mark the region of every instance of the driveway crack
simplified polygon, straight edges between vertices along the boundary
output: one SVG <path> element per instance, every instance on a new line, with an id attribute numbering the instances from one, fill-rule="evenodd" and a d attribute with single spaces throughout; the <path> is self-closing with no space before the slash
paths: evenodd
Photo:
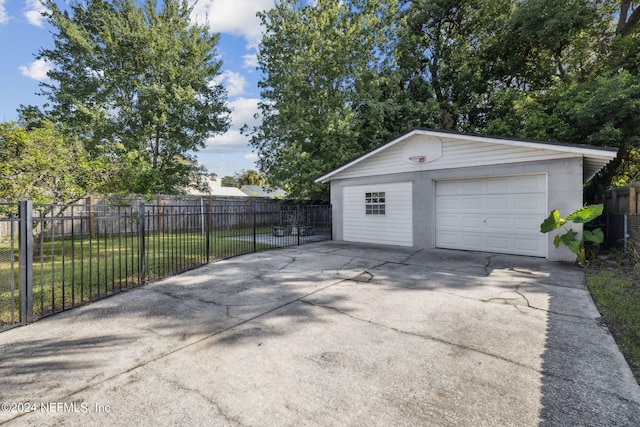
<path id="1" fill-rule="evenodd" d="M 171 384 L 177 388 L 186 392 L 195 394 L 199 396 L 205 400 L 210 404 L 215 407 L 218 414 L 224 418 L 226 422 L 239 426 L 246 426 L 246 424 L 243 424 L 237 417 L 233 417 L 229 415 L 223 410 L 218 402 L 209 397 L 204 394 L 199 390 L 190 388 L 184 385 L 177 381 L 164 378 L 166 381 Z"/>
<path id="2" fill-rule="evenodd" d="M 486 259 L 487 262 L 486 263 L 483 269 L 484 269 L 486 276 L 489 276 L 491 273 L 491 271 L 489 271 L 489 268 L 492 263 L 492 258 L 496 255 L 488 255 Z"/>
<path id="3" fill-rule="evenodd" d="M 306 294 L 286 302 L 246 319 L 241 319 L 236 323 L 225 328 L 209 334 L 193 341 L 173 349 L 163 352 L 126 369 L 120 371 L 93 383 L 88 383 L 56 398 L 60 401 L 69 400 L 80 393 L 89 390 L 114 379 L 135 371 L 143 367 L 150 365 L 155 362 L 159 361 L 211 339 L 235 329 L 290 305 L 300 302 L 304 302 L 303 299 L 352 279 L 346 278 L 331 283 Z M 26 413 L 21 413 L 10 419 L 5 421 L 0 421 L 0 425 L 25 415 Z"/>
<path id="4" fill-rule="evenodd" d="M 296 257 L 293 257 L 283 256 L 289 259 L 288 262 L 277 270 L 279 272 L 283 270 L 288 267 L 296 261 Z"/>
<path id="5" fill-rule="evenodd" d="M 505 357 L 461 344 L 445 340 L 440 338 L 425 334 L 402 330 L 394 327 L 382 324 L 369 319 L 364 319 L 334 307 L 320 304 L 316 304 L 308 300 L 300 299 L 301 302 L 314 306 L 334 311 L 357 321 L 366 323 L 402 334 L 429 340 L 443 344 L 478 353 L 516 365 L 525 368 L 530 369 L 536 372 L 541 372 L 541 370 L 526 364 L 506 358 Z"/>
<path id="6" fill-rule="evenodd" d="M 409 264 L 408 261 L 413 257 L 423 251 L 423 249 L 419 249 L 415 251 L 414 251 L 403 260 L 396 263 L 403 264 Z"/>

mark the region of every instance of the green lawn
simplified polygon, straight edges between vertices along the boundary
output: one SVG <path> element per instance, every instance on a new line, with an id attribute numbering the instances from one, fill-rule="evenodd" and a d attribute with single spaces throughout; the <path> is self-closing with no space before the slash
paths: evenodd
<path id="1" fill-rule="evenodd" d="M 602 263 L 593 264 L 585 270 L 588 288 L 592 296 L 596 306 L 600 312 L 614 337 L 622 353 L 628 362 L 638 382 L 640 383 L 640 275 L 637 270 L 623 261 L 621 264 L 613 266 Z"/>
<path id="2" fill-rule="evenodd" d="M 144 239 L 145 255 L 144 278 L 140 274 L 140 239 L 136 235 L 97 236 L 93 238 L 47 241 L 46 237 L 41 241 L 34 242 L 33 282 L 33 313 L 36 318 L 109 295 L 145 282 L 151 281 L 206 264 L 206 238 L 200 233 L 187 233 L 162 233 L 149 235 Z M 252 230 L 241 229 L 215 230 L 210 237 L 210 261 L 226 258 L 254 251 L 254 243 L 238 239 L 239 236 L 252 236 Z M 14 294 L 15 306 L 11 304 L 10 284 L 13 275 L 17 287 L 18 279 L 18 258 L 16 253 L 13 274 L 9 257 L 0 258 L 0 325 L 11 322 L 12 309 L 17 320 L 18 289 Z M 273 246 L 257 243 L 255 249 L 262 250 Z"/>

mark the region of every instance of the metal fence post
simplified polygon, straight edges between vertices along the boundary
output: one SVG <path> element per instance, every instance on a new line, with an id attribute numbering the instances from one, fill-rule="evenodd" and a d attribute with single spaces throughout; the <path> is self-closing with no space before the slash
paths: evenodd
<path id="1" fill-rule="evenodd" d="M 329 224 L 330 236 L 330 240 L 333 240 L 333 214 L 332 205 L 329 205 L 328 210 L 329 216 Z"/>
<path id="2" fill-rule="evenodd" d="M 628 231 L 628 216 L 625 212 L 624 217 L 623 233 L 624 241 L 624 245 L 623 249 L 625 253 L 627 250 L 627 245 L 629 236 Z"/>
<path id="3" fill-rule="evenodd" d="M 20 322 L 24 324 L 29 323 L 33 321 L 33 217 L 33 202 L 29 200 L 19 201 L 19 275 L 20 279 L 19 283 L 20 293 Z"/>
<path id="4" fill-rule="evenodd" d="M 301 226 L 305 224 L 302 224 L 300 210 L 300 205 L 296 205 L 296 219 L 295 221 L 297 225 L 297 244 L 299 247 L 300 243 Z"/>
<path id="5" fill-rule="evenodd" d="M 256 220 L 257 220 L 255 208 L 251 205 L 252 212 L 253 228 L 253 252 L 257 252 L 257 229 Z"/>
<path id="6" fill-rule="evenodd" d="M 145 219 L 145 205 L 143 201 L 139 201 L 138 218 L 139 245 L 139 260 L 138 264 L 139 284 L 145 283 L 146 266 L 145 265 L 145 236 L 146 232 Z"/>
<path id="7" fill-rule="evenodd" d="M 210 215 L 211 215 L 209 202 L 204 207 L 204 213 L 203 224 L 205 235 L 205 251 L 206 263 L 210 263 L 210 254 L 211 232 L 211 226 Z"/>

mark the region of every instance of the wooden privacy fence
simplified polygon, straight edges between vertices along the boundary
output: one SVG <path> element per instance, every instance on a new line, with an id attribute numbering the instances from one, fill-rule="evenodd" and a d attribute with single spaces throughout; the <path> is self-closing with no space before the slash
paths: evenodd
<path id="1" fill-rule="evenodd" d="M 73 204 L 57 205 L 39 205 L 34 213 L 36 216 L 65 218 L 65 221 L 56 221 L 51 223 L 57 234 L 70 234 L 72 226 L 76 235 L 87 235 L 94 234 L 107 224 L 111 225 L 114 217 L 119 217 L 121 222 L 126 220 L 124 214 L 131 208 L 135 209 L 141 202 L 148 206 L 155 206 L 157 210 L 160 220 L 157 224 L 151 224 L 154 231 L 157 226 L 161 228 L 166 224 L 162 219 L 164 213 L 175 218 L 180 218 L 180 212 L 188 213 L 182 221 L 193 221 L 191 213 L 199 208 L 202 212 L 207 208 L 212 212 L 229 214 L 249 212 L 268 212 L 276 209 L 283 204 L 268 198 L 221 196 L 185 196 L 164 195 L 154 197 L 151 202 L 141 197 L 132 197 L 125 199 L 116 199 L 103 196 L 90 196 Z M 12 229 L 11 224 L 6 221 L 0 221 L 0 242 L 9 239 Z M 238 226 L 241 222 L 241 216 L 227 215 L 224 226 L 231 227 Z M 5 216 L 10 212 L 17 215 L 17 204 L 4 204 Z M 187 225 L 181 223 L 172 225 L 182 229 Z M 124 229 L 126 224 L 120 223 L 117 228 Z"/>
<path id="2" fill-rule="evenodd" d="M 605 243 L 611 247 L 617 247 L 627 249 L 629 239 L 640 233 L 640 199 L 637 194 L 640 193 L 640 181 L 626 186 L 613 189 L 601 194 L 599 202 L 604 205 L 605 237 Z"/>

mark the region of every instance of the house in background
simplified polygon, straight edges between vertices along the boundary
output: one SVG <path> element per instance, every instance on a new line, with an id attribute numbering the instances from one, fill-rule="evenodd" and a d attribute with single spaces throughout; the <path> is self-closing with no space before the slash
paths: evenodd
<path id="1" fill-rule="evenodd" d="M 235 187 L 221 187 L 221 178 L 203 175 L 201 178 L 202 182 L 197 186 L 201 188 L 188 187 L 187 194 L 192 195 L 205 196 L 228 196 L 247 197 L 247 194 Z"/>
<path id="2" fill-rule="evenodd" d="M 282 199 L 286 197 L 286 192 L 281 189 L 273 189 L 262 186 L 252 185 L 244 185 L 239 189 L 248 196 L 255 197 L 273 198 L 278 199 Z"/>
<path id="3" fill-rule="evenodd" d="M 482 136 L 419 128 L 407 132 L 350 162 L 318 178 L 315 182 L 330 183 L 333 218 L 333 239 L 338 240 L 430 248 L 445 248 L 546 257 L 551 260 L 574 260 L 576 256 L 563 246 L 557 249 L 552 245 L 556 233 L 542 234 L 538 229 L 551 210 L 557 209 L 565 216 L 583 205 L 583 185 L 617 155 L 617 149 L 590 146 Z"/>

